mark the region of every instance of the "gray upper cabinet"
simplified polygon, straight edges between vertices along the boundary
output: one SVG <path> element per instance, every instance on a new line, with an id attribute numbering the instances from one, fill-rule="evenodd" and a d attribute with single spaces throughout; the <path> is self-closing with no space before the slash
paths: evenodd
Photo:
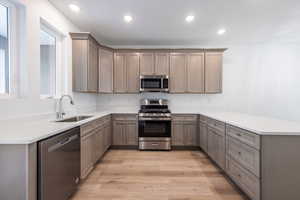
<path id="1" fill-rule="evenodd" d="M 139 91 L 139 73 L 140 75 L 139 67 L 140 69 L 139 62 L 139 55 L 136 53 L 115 53 L 114 60 L 115 58 L 114 65 L 114 92 L 117 93 L 138 93 Z"/>
<path id="2" fill-rule="evenodd" d="M 185 93 L 186 91 L 186 57 L 185 53 L 171 53 L 170 56 L 170 92 L 173 93 Z"/>
<path id="3" fill-rule="evenodd" d="M 98 43 L 90 34 L 86 33 L 70 33 L 73 41 L 72 46 L 73 70 L 73 91 L 78 92 L 98 92 Z"/>
<path id="4" fill-rule="evenodd" d="M 204 60 L 205 62 L 204 53 L 190 53 L 188 54 L 187 55 L 187 67 L 186 72 L 187 70 L 187 87 L 186 91 L 189 93 L 204 93 L 204 81 L 205 65 Z"/>
<path id="5" fill-rule="evenodd" d="M 155 73 L 155 66 L 154 68 L 155 64 L 154 61 L 155 61 L 154 57 L 154 53 L 141 53 L 140 56 L 140 75 L 154 75 Z"/>
<path id="6" fill-rule="evenodd" d="M 222 73 L 223 55 L 223 51 L 221 52 L 215 52 L 209 51 L 205 53 L 205 93 L 221 93 L 222 91 Z"/>
<path id="7" fill-rule="evenodd" d="M 99 51 L 99 93 L 113 93 L 113 51 L 108 49 L 100 48 Z"/>

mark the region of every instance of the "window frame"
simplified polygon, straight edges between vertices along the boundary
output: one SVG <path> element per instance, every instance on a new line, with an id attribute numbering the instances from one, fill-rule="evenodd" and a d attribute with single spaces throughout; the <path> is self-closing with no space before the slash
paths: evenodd
<path id="1" fill-rule="evenodd" d="M 54 93 L 52 96 L 51 94 L 47 95 L 42 95 L 40 92 L 40 98 L 43 99 L 54 99 L 58 98 L 61 94 L 62 86 L 63 70 L 64 66 L 63 59 L 64 54 L 63 49 L 64 38 L 65 36 L 53 26 L 41 17 L 40 22 L 40 27 L 39 31 L 43 31 L 47 33 L 55 38 L 56 48 L 56 53 L 55 60 L 56 58 L 55 65 L 55 82 Z M 41 79 L 40 81 L 40 87 L 41 85 Z"/>
<path id="2" fill-rule="evenodd" d="M 18 96 L 18 86 L 17 82 L 18 76 L 18 70 L 16 66 L 17 60 L 18 55 L 16 54 L 18 53 L 17 48 L 18 41 L 17 34 L 17 10 L 16 6 L 12 3 L 6 0 L 0 0 L 0 4 L 8 8 L 8 21 L 8 34 L 7 32 L 8 38 L 8 44 L 9 52 L 8 50 L 9 57 L 8 55 L 9 61 L 9 86 L 8 93 L 0 93 L 0 98 L 14 98 Z"/>

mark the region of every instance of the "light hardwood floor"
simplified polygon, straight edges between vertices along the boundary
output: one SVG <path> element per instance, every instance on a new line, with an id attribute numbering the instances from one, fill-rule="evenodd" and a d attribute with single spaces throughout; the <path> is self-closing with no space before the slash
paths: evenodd
<path id="1" fill-rule="evenodd" d="M 247 200 L 235 188 L 226 180 L 222 174 L 208 159 L 205 154 L 199 151 L 184 151 L 156 152 L 128 150 L 110 150 L 98 164 L 94 170 L 85 181 L 81 184 L 77 193 L 73 196 L 72 200 Z"/>

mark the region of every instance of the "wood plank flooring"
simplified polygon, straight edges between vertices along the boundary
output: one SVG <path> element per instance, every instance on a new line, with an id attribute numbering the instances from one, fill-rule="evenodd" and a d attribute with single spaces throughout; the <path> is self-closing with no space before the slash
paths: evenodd
<path id="1" fill-rule="evenodd" d="M 219 170 L 208 159 L 205 154 L 199 151 L 182 151 L 158 152 L 127 150 L 110 150 L 98 164 L 94 170 L 82 184 L 72 198 L 72 200 L 246 200 L 246 198 L 241 194 L 227 181 Z"/>

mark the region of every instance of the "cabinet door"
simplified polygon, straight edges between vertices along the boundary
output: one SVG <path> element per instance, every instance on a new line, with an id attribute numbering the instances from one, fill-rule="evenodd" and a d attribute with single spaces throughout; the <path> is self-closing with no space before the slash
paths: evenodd
<path id="1" fill-rule="evenodd" d="M 183 146 L 184 144 L 184 124 L 182 123 L 173 123 L 172 126 L 172 145 L 175 146 Z"/>
<path id="2" fill-rule="evenodd" d="M 184 126 L 184 145 L 187 146 L 196 146 L 198 145 L 197 138 L 197 125 L 194 123 L 186 123 Z"/>
<path id="3" fill-rule="evenodd" d="M 208 138 L 208 155 L 223 169 L 225 169 L 225 137 L 217 133 L 214 129 L 208 128 L 207 136 Z"/>
<path id="4" fill-rule="evenodd" d="M 208 148 L 208 144 L 207 131 L 207 125 L 203 123 L 200 123 L 199 127 L 200 131 L 199 129 L 200 137 L 199 136 L 200 143 L 200 147 L 201 147 L 203 151 L 207 152 Z"/>
<path id="5" fill-rule="evenodd" d="M 169 75 L 170 66 L 169 63 L 170 56 L 169 58 L 169 53 L 156 53 L 155 56 L 155 74 L 158 75 Z"/>
<path id="6" fill-rule="evenodd" d="M 114 121 L 113 124 L 113 145 L 123 145 L 125 144 L 124 139 L 124 126 L 122 122 L 118 121 Z"/>
<path id="7" fill-rule="evenodd" d="M 99 52 L 99 92 L 102 93 L 113 93 L 113 52 L 104 49 L 100 49 Z"/>
<path id="8" fill-rule="evenodd" d="M 140 83 L 139 73 L 140 75 L 139 68 L 139 55 L 135 53 L 131 53 L 126 55 L 126 61 L 127 79 L 127 92 L 130 93 L 138 93 L 140 88 Z"/>
<path id="9" fill-rule="evenodd" d="M 127 122 L 126 125 L 126 129 L 124 135 L 126 143 L 126 145 L 137 145 L 138 143 L 137 125 L 137 123 L 135 122 Z"/>
<path id="10" fill-rule="evenodd" d="M 81 139 L 81 177 L 82 179 L 85 178 L 92 169 L 94 164 L 93 150 L 93 146 L 94 134 L 92 131 L 91 133 L 82 138 Z"/>
<path id="11" fill-rule="evenodd" d="M 88 57 L 88 91 L 91 92 L 98 92 L 98 55 L 99 57 L 98 50 L 98 44 L 95 42 L 91 40 L 89 40 Z"/>
<path id="12" fill-rule="evenodd" d="M 153 75 L 155 73 L 154 66 L 154 54 L 152 53 L 141 53 L 140 56 L 140 75 Z"/>
<path id="13" fill-rule="evenodd" d="M 221 93 L 222 91 L 222 62 L 223 53 L 219 52 L 206 52 L 205 55 L 205 92 L 208 93 Z"/>
<path id="14" fill-rule="evenodd" d="M 204 91 L 204 53 L 189 53 L 187 57 L 187 92 L 192 93 L 203 93 Z"/>
<path id="15" fill-rule="evenodd" d="M 72 56 L 73 64 L 72 62 L 73 68 L 73 91 L 78 92 L 86 92 L 88 88 L 87 87 L 88 60 L 88 56 L 87 58 L 88 50 L 88 41 L 86 40 L 73 40 L 72 45 Z"/>
<path id="16" fill-rule="evenodd" d="M 184 93 L 186 90 L 186 55 L 183 53 L 171 53 L 170 58 L 170 84 L 171 88 L 170 89 L 171 93 Z"/>
<path id="17" fill-rule="evenodd" d="M 119 93 L 126 93 L 127 91 L 127 78 L 126 65 L 125 58 L 126 58 L 125 54 L 117 54 L 119 53 L 115 54 L 114 63 L 114 92 Z"/>

